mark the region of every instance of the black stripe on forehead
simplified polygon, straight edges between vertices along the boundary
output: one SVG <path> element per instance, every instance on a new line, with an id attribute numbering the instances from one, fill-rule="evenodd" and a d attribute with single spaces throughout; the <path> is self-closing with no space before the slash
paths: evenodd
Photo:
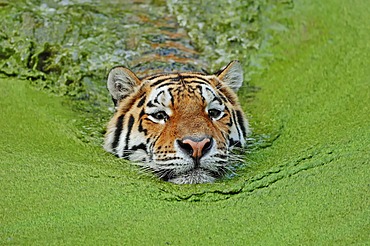
<path id="1" fill-rule="evenodd" d="M 149 107 L 157 107 L 151 102 L 153 101 L 149 101 L 146 106 Z"/>
<path id="2" fill-rule="evenodd" d="M 160 104 L 158 100 L 159 97 L 163 94 L 164 94 L 164 91 L 163 90 L 159 92 L 154 99 L 153 102 L 157 104 Z"/>
<path id="3" fill-rule="evenodd" d="M 163 78 L 159 78 L 153 82 L 152 82 L 150 86 L 153 87 L 160 85 L 158 88 L 169 85 L 173 84 L 177 84 L 177 82 L 195 83 L 206 84 L 210 85 L 209 81 L 200 75 L 195 74 L 191 75 L 185 74 L 170 74 L 172 75 L 163 76 Z M 161 83 L 164 83 L 164 82 L 166 83 L 161 85 Z"/>
<path id="4" fill-rule="evenodd" d="M 177 75 L 179 74 L 169 74 L 167 75 L 159 75 L 158 77 L 154 76 L 151 76 L 151 77 L 147 79 L 150 80 L 150 87 L 154 87 L 166 81 L 179 81 L 182 79 Z"/>
<path id="5" fill-rule="evenodd" d="M 206 87 L 205 89 L 206 91 L 211 93 L 213 97 L 214 98 L 210 98 L 209 104 L 210 103 L 217 101 L 221 106 L 223 104 L 222 97 L 220 99 L 220 96 L 214 91 L 209 88 Z M 203 95 L 202 96 L 204 99 Z"/>
<path id="6" fill-rule="evenodd" d="M 160 85 L 155 89 L 159 89 L 166 86 L 177 85 L 182 85 L 182 83 L 176 82 L 170 81 L 172 82 L 165 83 Z M 210 84 L 198 81 L 192 81 L 188 83 L 191 84 L 189 83 L 194 84 L 199 84 L 204 85 L 208 85 Z"/>
<path id="7" fill-rule="evenodd" d="M 168 77 L 164 77 L 166 78 L 159 79 L 151 84 L 150 87 L 154 87 L 166 81 L 171 81 L 172 79 Z"/>
<path id="8" fill-rule="evenodd" d="M 161 90 L 156 96 L 153 100 L 147 101 L 149 102 L 145 105 L 150 108 L 157 107 L 159 105 L 161 105 L 165 107 L 167 106 L 165 105 L 161 102 L 159 102 L 159 97 L 163 95 L 164 95 L 165 91 L 163 90 Z M 171 98 L 171 102 L 172 100 L 173 102 L 172 95 L 168 89 L 167 93 L 168 92 Z"/>
<path id="9" fill-rule="evenodd" d="M 206 91 L 210 92 L 214 97 L 217 97 L 213 90 L 211 90 L 211 89 L 206 87 L 206 89 L 205 87 Z"/>
<path id="10" fill-rule="evenodd" d="M 213 99 L 213 100 L 210 101 L 210 103 L 217 101 L 221 106 L 223 104 L 221 99 L 220 98 L 215 96 Z"/>
<path id="11" fill-rule="evenodd" d="M 211 84 L 208 82 L 210 81 L 201 76 L 195 74 L 193 75 L 185 75 L 180 77 L 184 80 L 188 80 L 193 79 L 190 81 L 188 82 L 200 82 L 198 81 L 193 80 L 194 79 L 198 79 L 208 84 Z"/>
<path id="12" fill-rule="evenodd" d="M 144 78 L 142 79 L 151 80 L 157 78 L 167 76 L 164 74 L 153 74 L 155 75 L 151 75 Z"/>

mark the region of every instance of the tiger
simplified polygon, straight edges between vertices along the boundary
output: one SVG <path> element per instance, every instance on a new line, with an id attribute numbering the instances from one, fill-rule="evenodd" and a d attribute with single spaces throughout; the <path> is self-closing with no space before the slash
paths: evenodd
<path id="1" fill-rule="evenodd" d="M 108 74 L 107 87 L 116 108 L 114 115 L 108 124 L 104 142 L 104 149 L 118 157 L 127 159 L 144 169 L 153 172 L 159 179 L 176 184 L 188 184 L 211 183 L 224 176 L 230 168 L 234 148 L 245 148 L 246 138 L 250 131 L 249 124 L 241 107 L 236 94 L 243 83 L 243 70 L 239 61 L 233 61 L 215 73 L 211 74 L 200 72 L 175 72 L 150 75 L 143 78 L 138 78 L 135 73 L 126 67 L 120 66 L 112 68 Z"/>

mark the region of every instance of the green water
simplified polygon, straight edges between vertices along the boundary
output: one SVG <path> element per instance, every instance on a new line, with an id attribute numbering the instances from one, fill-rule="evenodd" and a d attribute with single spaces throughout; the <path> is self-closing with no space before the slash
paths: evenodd
<path id="1" fill-rule="evenodd" d="M 113 107 L 105 85 L 106 73 L 113 66 L 124 65 L 129 67 L 140 74 L 143 70 L 163 71 L 167 68 L 197 71 L 203 70 L 216 71 L 227 64 L 232 60 L 237 59 L 250 68 L 245 70 L 247 81 L 259 63 L 257 51 L 267 38 L 263 33 L 263 26 L 268 27 L 277 21 L 266 21 L 269 15 L 278 12 L 270 10 L 265 6 L 276 7 L 280 4 L 273 2 L 267 4 L 260 0 L 255 0 L 247 3 L 227 4 L 222 8 L 223 13 L 230 15 L 224 24 L 217 14 L 220 5 L 224 5 L 223 1 L 208 3 L 204 1 L 200 7 L 209 9 L 207 14 L 193 16 L 191 11 L 197 4 L 191 1 L 184 1 L 180 4 L 170 1 L 153 1 L 149 0 L 139 1 L 126 0 L 104 1 L 95 0 L 87 1 L 74 0 L 68 1 L 31 1 L 19 0 L 0 2 L 0 74 L 29 80 L 36 88 L 67 97 L 75 109 L 86 114 L 85 119 L 79 123 L 79 134 L 80 140 L 101 146 L 104 129 L 103 124 L 108 121 L 111 114 L 107 109 Z M 171 54 L 184 60 L 184 64 L 173 63 L 172 56 L 161 61 L 154 55 L 165 56 Z M 201 53 L 196 53 L 193 46 L 196 46 Z M 177 20 L 183 27 L 176 25 Z M 89 120 L 94 118 L 99 120 Z"/>
<path id="2" fill-rule="evenodd" d="M 2 244 L 116 244 L 139 245 L 179 245 L 318 244 L 331 245 L 368 244 L 370 224 L 369 195 L 369 138 L 370 73 L 366 66 L 370 61 L 368 1 L 344 1 L 333 0 L 315 3 L 311 1 L 297 0 L 290 14 L 288 31 L 268 30 L 275 39 L 260 52 L 274 55 L 264 61 L 269 67 L 264 73 L 252 75 L 250 84 L 261 88 L 251 100 L 246 98 L 249 94 L 244 90 L 240 96 L 244 108 L 249 116 L 258 146 L 246 157 L 249 165 L 239 170 L 237 177 L 214 184 L 178 186 L 159 181 L 149 175 L 140 173 L 135 167 L 104 152 L 100 146 L 81 141 L 79 124 L 85 115 L 69 109 L 71 104 L 44 91 L 36 91 L 27 80 L 5 77 L 0 78 L 0 165 L 0 193 L 0 239 Z"/>

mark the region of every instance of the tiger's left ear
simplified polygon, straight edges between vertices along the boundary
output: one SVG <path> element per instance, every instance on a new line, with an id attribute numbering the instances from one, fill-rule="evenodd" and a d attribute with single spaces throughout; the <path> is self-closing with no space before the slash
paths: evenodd
<path id="1" fill-rule="evenodd" d="M 107 83 L 107 87 L 112 97 L 115 107 L 117 104 L 117 102 L 128 96 L 135 91 L 135 90 L 141 83 L 140 79 L 130 70 L 124 67 L 118 66 L 120 67 L 114 67 L 109 73 Z"/>
<path id="2" fill-rule="evenodd" d="M 239 61 L 235 60 L 231 62 L 227 65 L 227 66 L 223 68 L 215 74 L 220 80 L 226 84 L 235 92 L 237 92 L 242 85 L 243 81 L 243 70 L 241 65 Z"/>

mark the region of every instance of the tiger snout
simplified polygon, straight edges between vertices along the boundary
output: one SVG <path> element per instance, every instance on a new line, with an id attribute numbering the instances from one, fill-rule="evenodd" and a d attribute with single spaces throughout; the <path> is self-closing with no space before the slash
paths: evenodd
<path id="1" fill-rule="evenodd" d="M 241 160 L 231 151 L 235 148 L 244 147 L 246 137 L 249 132 L 248 122 L 238 101 L 236 93 L 243 83 L 243 74 L 242 67 L 239 62 L 233 61 L 214 74 L 208 74 L 193 72 L 180 72 L 156 74 L 141 78 L 137 77 L 132 71 L 124 67 L 115 67 L 108 73 L 107 87 L 115 104 L 116 111 L 107 127 L 104 148 L 119 157 L 127 159 L 158 176 L 162 180 L 178 184 L 210 183 L 224 176 L 228 171 L 232 171 L 230 165 Z"/>
<path id="2" fill-rule="evenodd" d="M 186 137 L 180 140 L 176 141 L 179 147 L 180 151 L 181 151 L 186 155 L 192 158 L 195 164 L 195 167 L 199 167 L 200 163 L 200 159 L 208 153 L 209 153 L 213 146 L 214 142 L 213 138 L 204 136 L 205 137 Z"/>

